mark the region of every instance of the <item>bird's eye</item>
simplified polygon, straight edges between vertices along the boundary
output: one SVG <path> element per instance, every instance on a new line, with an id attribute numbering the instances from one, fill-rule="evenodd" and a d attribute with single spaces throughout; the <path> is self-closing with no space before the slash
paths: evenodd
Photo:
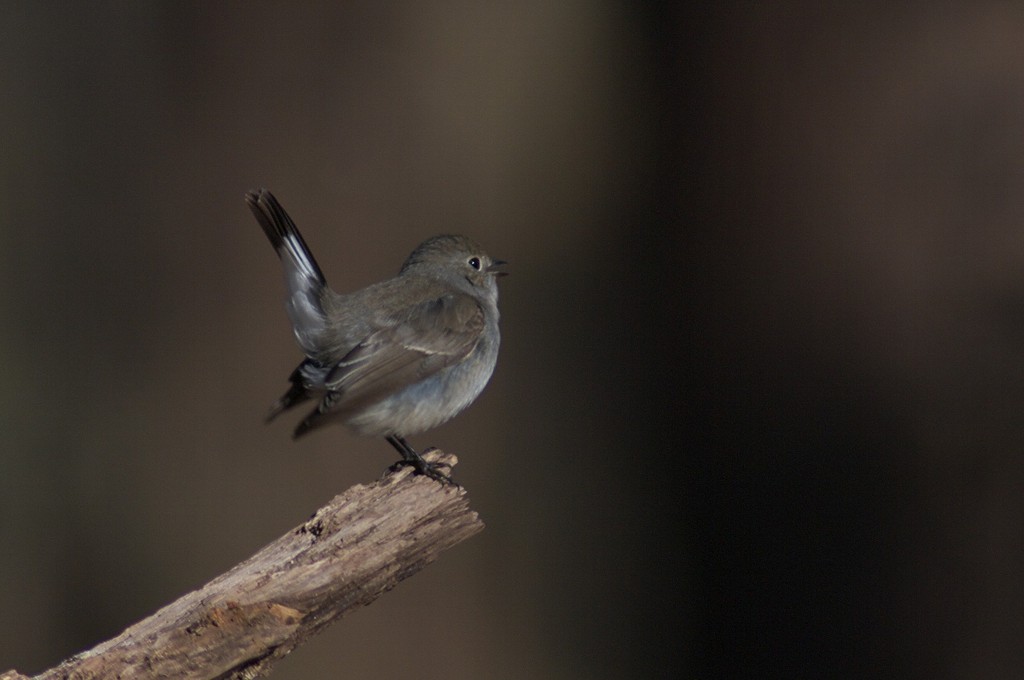
<path id="1" fill-rule="evenodd" d="M 471 257 L 468 261 L 469 265 L 476 270 L 480 270 L 481 264 L 480 259 L 476 257 Z"/>

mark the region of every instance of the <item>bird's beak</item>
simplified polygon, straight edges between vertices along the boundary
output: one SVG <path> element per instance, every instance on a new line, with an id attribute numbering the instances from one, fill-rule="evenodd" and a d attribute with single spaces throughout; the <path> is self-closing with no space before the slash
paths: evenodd
<path id="1" fill-rule="evenodd" d="M 509 273 L 500 268 L 509 263 L 503 260 L 495 259 L 487 268 L 487 273 L 497 276 L 505 276 Z"/>

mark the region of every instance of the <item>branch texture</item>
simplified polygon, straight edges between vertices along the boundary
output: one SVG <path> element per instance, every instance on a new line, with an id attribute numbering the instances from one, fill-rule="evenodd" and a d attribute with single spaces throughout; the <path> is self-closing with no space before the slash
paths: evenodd
<path id="1" fill-rule="evenodd" d="M 95 678 L 248 679 L 263 675 L 277 661 L 346 612 L 369 603 L 435 559 L 439 553 L 482 530 L 483 524 L 469 508 L 464 489 L 439 484 L 404 468 L 373 484 L 354 486 L 333 499 L 304 523 L 198 590 L 184 596 L 124 631 L 121 635 L 73 657 L 32 680 L 86 680 Z M 434 450 L 425 457 L 455 466 L 456 457 Z M 25 680 L 24 676 L 8 670 L 0 679 Z"/>

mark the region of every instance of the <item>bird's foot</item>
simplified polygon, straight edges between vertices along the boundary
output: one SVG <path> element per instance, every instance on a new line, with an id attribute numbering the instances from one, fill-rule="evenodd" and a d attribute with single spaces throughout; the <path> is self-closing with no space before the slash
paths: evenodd
<path id="1" fill-rule="evenodd" d="M 445 456 L 451 459 L 452 463 L 433 460 L 427 460 L 402 437 L 397 435 L 387 436 L 387 440 L 402 455 L 402 459 L 389 467 L 389 472 L 395 472 L 405 466 L 412 466 L 414 474 L 424 475 L 444 485 L 460 486 L 452 479 L 451 474 L 455 460 L 453 456 Z M 443 454 L 435 447 L 429 447 L 423 453 L 434 458 Z"/>
<path id="2" fill-rule="evenodd" d="M 451 466 L 445 463 L 435 463 L 422 460 L 407 460 L 403 459 L 396 462 L 387 468 L 389 472 L 394 473 L 407 466 L 413 468 L 413 474 L 422 475 L 446 485 L 460 486 L 452 479 L 450 474 Z"/>
<path id="3" fill-rule="evenodd" d="M 438 482 L 444 485 L 461 486 L 451 478 L 452 465 L 442 462 L 433 462 L 425 460 L 422 456 L 417 455 L 415 458 L 404 458 L 389 466 L 388 471 L 394 473 L 404 467 L 408 466 L 413 468 L 413 474 L 425 476 Z"/>

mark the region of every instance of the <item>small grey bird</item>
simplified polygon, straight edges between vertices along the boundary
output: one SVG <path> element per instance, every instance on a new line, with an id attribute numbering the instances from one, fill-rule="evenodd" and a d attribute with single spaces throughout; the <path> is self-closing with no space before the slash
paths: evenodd
<path id="1" fill-rule="evenodd" d="M 269 191 L 262 189 L 247 192 L 245 199 L 275 249 L 283 265 L 287 292 L 286 306 L 298 344 L 306 356 L 290 376 L 291 387 L 273 406 L 266 421 L 313 397 L 320 403 L 295 429 L 296 438 L 326 423 L 340 422 L 359 434 L 385 437 L 403 457 L 398 463 L 444 483 L 452 480 L 434 464 L 427 463 L 404 437 L 433 428 L 455 416 L 478 397 L 494 371 L 500 342 L 497 279 L 505 262 L 490 258 L 475 242 L 463 236 L 443 235 L 427 239 L 412 252 L 395 277 L 348 294 L 332 292 L 293 221 Z"/>

